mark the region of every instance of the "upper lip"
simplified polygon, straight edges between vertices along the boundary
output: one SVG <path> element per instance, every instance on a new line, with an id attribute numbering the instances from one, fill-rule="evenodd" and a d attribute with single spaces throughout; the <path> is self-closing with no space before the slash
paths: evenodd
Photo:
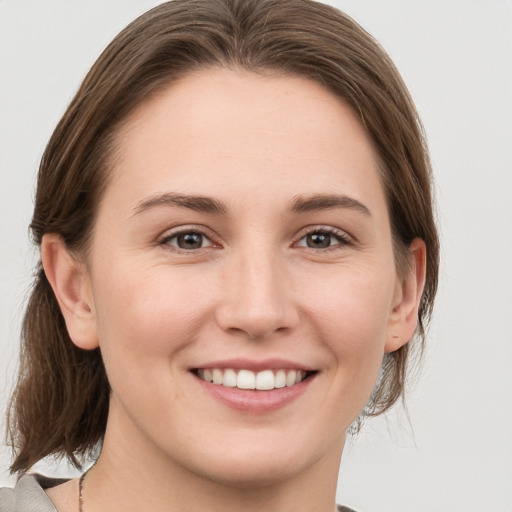
<path id="1" fill-rule="evenodd" d="M 216 368 L 221 369 L 226 369 L 230 368 L 235 369 L 244 369 L 256 372 L 266 370 L 278 370 L 282 369 L 311 371 L 315 371 L 315 368 L 296 362 L 284 359 L 275 358 L 262 360 L 255 360 L 239 358 L 227 359 L 210 362 L 193 367 L 192 369 L 212 369 Z"/>

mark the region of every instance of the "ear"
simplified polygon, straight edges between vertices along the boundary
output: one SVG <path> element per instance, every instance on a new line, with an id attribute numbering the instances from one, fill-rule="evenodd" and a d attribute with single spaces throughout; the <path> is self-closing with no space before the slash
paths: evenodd
<path id="1" fill-rule="evenodd" d="M 385 347 L 385 353 L 394 352 L 411 340 L 414 334 L 417 326 L 418 314 L 419 307 L 425 283 L 426 273 L 426 246 L 422 239 L 416 238 L 411 243 L 408 249 L 408 254 L 409 264 L 406 275 L 398 277 L 390 320 Z"/>
<path id="2" fill-rule="evenodd" d="M 66 326 L 71 339 L 77 347 L 88 350 L 98 347 L 98 341 L 95 316 L 90 285 L 89 275 L 85 265 L 77 260 L 69 251 L 61 237 L 55 234 L 44 234 L 41 245 L 41 259 L 46 276 L 51 285 L 65 320 Z"/>

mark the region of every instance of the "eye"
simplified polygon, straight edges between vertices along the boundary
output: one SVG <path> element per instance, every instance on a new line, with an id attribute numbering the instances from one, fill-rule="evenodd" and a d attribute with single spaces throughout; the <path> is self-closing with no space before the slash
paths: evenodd
<path id="1" fill-rule="evenodd" d="M 162 245 L 174 247 L 180 250 L 189 251 L 201 249 L 213 246 L 212 242 L 205 234 L 195 230 L 187 230 L 165 236 L 160 242 Z"/>
<path id="2" fill-rule="evenodd" d="M 297 242 L 296 246 L 322 250 L 322 249 L 326 249 L 349 245 L 351 242 L 350 238 L 344 233 L 334 229 L 320 228 L 322 229 L 313 229 L 311 230 Z"/>

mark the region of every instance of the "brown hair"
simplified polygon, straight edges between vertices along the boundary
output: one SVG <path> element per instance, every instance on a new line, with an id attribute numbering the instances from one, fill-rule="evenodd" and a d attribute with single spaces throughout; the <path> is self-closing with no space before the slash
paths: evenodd
<path id="1" fill-rule="evenodd" d="M 390 214 L 398 269 L 407 245 L 416 237 L 423 239 L 427 247 L 427 281 L 419 309 L 416 342 L 421 348 L 436 290 L 438 270 L 438 242 L 432 209 L 430 164 L 421 125 L 409 94 L 391 60 L 373 38 L 351 19 L 332 7 L 308 0 L 174 0 L 152 9 L 126 27 L 105 50 L 91 69 L 52 135 L 40 165 L 34 213 L 31 228 L 35 242 L 39 245 L 45 233 L 58 233 L 71 251 L 86 252 L 98 202 L 109 177 L 107 172 L 116 132 L 129 113 L 146 98 L 194 69 L 214 66 L 303 76 L 320 83 L 352 107 L 366 127 L 380 158 L 382 177 Z M 99 350 L 85 351 L 78 349 L 69 338 L 62 315 L 44 271 L 39 264 L 23 324 L 20 372 L 9 415 L 9 433 L 16 456 L 10 471 L 22 471 L 49 454 L 64 455 L 77 465 L 102 439 L 106 427 L 110 389 Z M 403 393 L 410 343 L 385 358 L 382 373 L 368 408 L 368 414 L 377 415 L 390 408 Z"/>

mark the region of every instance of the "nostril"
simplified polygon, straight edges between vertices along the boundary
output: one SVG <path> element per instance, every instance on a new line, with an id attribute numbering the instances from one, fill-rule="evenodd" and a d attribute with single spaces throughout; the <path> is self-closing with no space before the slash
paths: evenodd
<path id="1" fill-rule="evenodd" d="M 225 285 L 216 307 L 216 315 L 218 324 L 223 330 L 239 336 L 242 331 L 250 340 L 257 341 L 267 338 L 271 334 L 285 332 L 297 323 L 298 313 L 295 309 L 290 284 L 293 278 L 273 250 L 264 244 L 244 246 L 244 250 L 237 252 L 230 262 L 230 272 L 226 274 Z"/>

